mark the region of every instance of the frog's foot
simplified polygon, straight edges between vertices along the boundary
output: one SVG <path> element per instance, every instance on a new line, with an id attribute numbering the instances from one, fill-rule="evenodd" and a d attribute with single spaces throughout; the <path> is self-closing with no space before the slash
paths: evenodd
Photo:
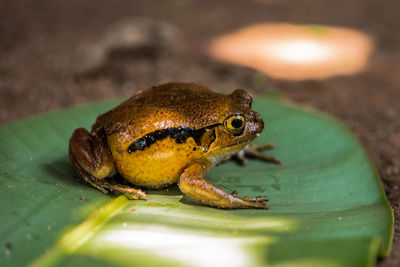
<path id="1" fill-rule="evenodd" d="M 81 165 L 77 161 L 74 156 L 70 154 L 71 160 L 73 164 L 78 175 L 87 183 L 91 185 L 102 192 L 106 194 L 110 192 L 118 192 L 125 195 L 130 199 L 136 199 L 134 200 L 143 199 L 147 199 L 146 193 L 139 189 L 132 188 L 128 186 L 116 183 L 112 181 L 106 181 L 103 179 L 97 179 L 83 169 Z"/>
<path id="2" fill-rule="evenodd" d="M 139 189 L 137 189 L 121 184 L 117 183 L 113 181 L 97 180 L 96 182 L 97 186 L 99 186 L 102 188 L 112 192 L 117 192 L 123 194 L 130 199 L 138 200 L 140 199 L 147 200 L 147 196 L 146 193 Z"/>
<path id="3" fill-rule="evenodd" d="M 142 191 L 124 185 L 106 181 L 105 178 L 109 178 L 115 176 L 114 162 L 112 158 L 111 153 L 108 148 L 105 138 L 104 133 L 100 132 L 89 133 L 85 128 L 79 128 L 74 131 L 70 140 L 69 153 L 71 161 L 78 175 L 86 182 L 106 194 L 110 191 L 115 192 L 119 192 L 126 195 L 132 199 L 147 199 L 146 194 Z"/>
<path id="4" fill-rule="evenodd" d="M 243 209 L 248 208 L 265 209 L 269 209 L 267 202 L 270 198 L 260 196 L 256 197 L 238 196 L 236 191 L 230 194 L 213 184 L 203 178 L 203 174 L 209 169 L 206 165 L 201 163 L 195 163 L 186 168 L 181 176 L 179 182 L 179 187 L 182 192 L 189 197 L 206 205 L 219 208 L 230 209 Z"/>
<path id="5" fill-rule="evenodd" d="M 241 165 L 246 165 L 248 160 L 247 161 L 247 157 L 256 158 L 262 160 L 266 162 L 269 162 L 281 165 L 282 163 L 280 160 L 268 155 L 261 153 L 261 151 L 270 149 L 275 148 L 275 144 L 271 143 L 268 143 L 259 145 L 255 144 L 251 144 L 247 145 L 244 149 L 238 152 L 235 156 L 235 160 Z"/>

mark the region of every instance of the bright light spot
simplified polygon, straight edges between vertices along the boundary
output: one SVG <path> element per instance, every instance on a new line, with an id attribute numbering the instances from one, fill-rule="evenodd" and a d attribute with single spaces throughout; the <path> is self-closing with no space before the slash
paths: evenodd
<path id="1" fill-rule="evenodd" d="M 124 230 L 115 230 L 107 231 L 99 240 L 98 244 L 102 244 L 148 250 L 153 253 L 185 263 L 194 266 L 244 266 L 252 262 L 252 260 L 243 248 L 245 244 L 255 240 L 252 238 L 236 238 L 217 237 L 198 234 L 191 232 L 183 232 L 176 229 L 169 229 L 162 227 L 151 227 L 141 228 L 135 224 L 135 229 Z"/>
<path id="2" fill-rule="evenodd" d="M 366 34 L 352 29 L 335 27 L 314 25 L 274 24 L 261 24 L 247 27 L 215 39 L 210 45 L 210 52 L 212 56 L 222 60 L 254 68 L 276 78 L 297 80 L 306 79 L 323 79 L 339 75 L 347 75 L 356 73 L 362 70 L 365 66 L 373 49 L 373 42 Z"/>
<path id="3" fill-rule="evenodd" d="M 328 47 L 322 45 L 316 42 L 308 40 L 301 40 L 297 41 L 283 43 L 280 45 L 275 45 L 270 48 L 277 55 L 275 56 L 286 62 L 298 63 L 315 62 L 320 60 L 323 58 L 329 57 L 330 52 Z"/>

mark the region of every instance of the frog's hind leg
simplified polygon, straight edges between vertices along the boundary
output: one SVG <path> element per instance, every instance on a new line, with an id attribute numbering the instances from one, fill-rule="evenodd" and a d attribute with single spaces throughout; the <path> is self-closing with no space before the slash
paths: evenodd
<path id="1" fill-rule="evenodd" d="M 230 209 L 257 208 L 255 209 L 269 209 L 267 202 L 270 198 L 261 196 L 255 197 L 238 196 L 236 191 L 230 194 L 203 178 L 203 174 L 208 170 L 207 164 L 198 163 L 194 163 L 185 169 L 179 180 L 179 187 L 182 192 L 189 197 L 206 205 L 219 208 Z"/>
<path id="2" fill-rule="evenodd" d="M 247 163 L 247 157 L 260 159 L 261 160 L 266 162 L 270 162 L 276 164 L 282 164 L 282 162 L 278 159 L 268 155 L 262 153 L 263 150 L 267 150 L 275 148 L 275 144 L 271 143 L 268 143 L 259 145 L 255 144 L 251 144 L 247 145 L 244 149 L 238 152 L 234 157 L 235 160 L 241 165 L 246 165 Z"/>
<path id="3" fill-rule="evenodd" d="M 133 199 L 146 199 L 147 197 L 144 192 L 112 181 L 107 181 L 104 179 L 113 177 L 116 174 L 114 162 L 106 141 L 106 137 L 104 131 L 96 131 L 90 134 L 85 128 L 79 128 L 74 131 L 70 139 L 69 152 L 71 161 L 77 173 L 83 180 L 104 193 L 108 193 L 109 191 L 122 193 Z"/>

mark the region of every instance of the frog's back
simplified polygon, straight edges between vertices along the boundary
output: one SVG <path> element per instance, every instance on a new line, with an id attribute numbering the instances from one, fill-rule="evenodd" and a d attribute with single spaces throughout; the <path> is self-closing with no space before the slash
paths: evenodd
<path id="1" fill-rule="evenodd" d="M 221 122 L 229 113 L 229 104 L 230 98 L 226 95 L 216 93 L 204 87 L 189 83 L 167 83 L 144 91 L 130 98 L 122 103 L 118 106 L 99 117 L 93 127 L 95 128 L 100 126 L 105 128 L 108 135 L 116 134 L 124 136 L 124 141 L 127 141 L 129 135 L 130 142 L 157 130 L 184 126 L 196 129 L 212 124 Z"/>

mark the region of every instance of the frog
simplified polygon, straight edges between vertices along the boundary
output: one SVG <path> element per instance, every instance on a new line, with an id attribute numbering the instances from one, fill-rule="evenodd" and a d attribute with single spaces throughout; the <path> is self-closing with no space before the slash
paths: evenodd
<path id="1" fill-rule="evenodd" d="M 257 145 L 251 143 L 264 130 L 264 121 L 258 112 L 252 110 L 252 97 L 245 89 L 237 89 L 229 94 L 217 93 L 207 88 L 193 83 L 172 82 L 152 87 L 134 95 L 117 106 L 97 117 L 89 132 L 86 128 L 78 128 L 73 132 L 69 142 L 69 157 L 76 172 L 82 180 L 106 194 L 110 192 L 123 194 L 132 199 L 148 199 L 144 189 L 160 189 L 176 183 L 181 192 L 189 198 L 207 206 L 225 209 L 269 209 L 267 196 L 250 197 L 246 196 L 239 196 L 237 191 L 228 192 L 204 178 L 205 174 L 213 167 L 234 156 L 243 166 L 247 161 L 248 156 L 259 158 L 265 161 L 280 164 L 279 160 L 261 152 L 274 147 L 272 143 Z"/>

